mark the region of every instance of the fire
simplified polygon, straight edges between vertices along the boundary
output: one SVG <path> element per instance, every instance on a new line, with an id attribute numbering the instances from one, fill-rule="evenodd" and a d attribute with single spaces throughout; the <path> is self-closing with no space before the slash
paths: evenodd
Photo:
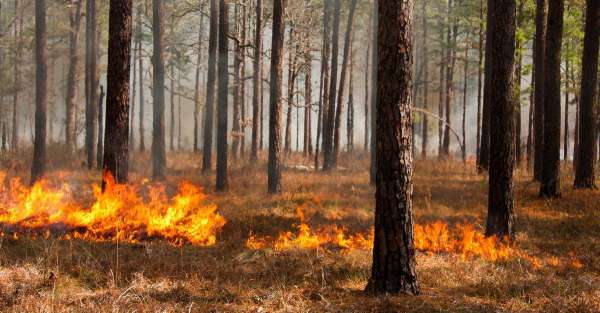
<path id="1" fill-rule="evenodd" d="M 163 239 L 179 246 L 186 243 L 202 246 L 208 246 L 216 244 L 216 235 L 222 228 L 226 221 L 217 211 L 217 206 L 207 203 L 205 195 L 200 188 L 190 183 L 184 182 L 180 184 L 177 194 L 169 200 L 163 185 L 149 186 L 134 184 L 117 184 L 109 174 L 106 179 L 107 183 L 104 193 L 98 185 L 92 187 L 94 200 L 90 206 L 85 207 L 72 200 L 73 191 L 67 183 L 58 188 L 52 188 L 47 181 L 42 181 L 31 187 L 24 186 L 18 179 L 13 179 L 6 185 L 6 174 L 0 174 L 0 224 L 3 230 L 15 238 L 19 238 L 19 233 L 38 234 L 43 233 L 46 238 L 50 236 L 52 230 L 61 232 L 64 239 L 81 239 L 95 241 L 124 241 L 134 243 L 142 240 L 156 238 Z M 147 193 L 147 200 L 141 195 Z"/>

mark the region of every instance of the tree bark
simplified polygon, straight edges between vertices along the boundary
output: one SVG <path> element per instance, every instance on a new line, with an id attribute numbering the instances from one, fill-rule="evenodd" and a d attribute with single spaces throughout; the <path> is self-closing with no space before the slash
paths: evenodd
<path id="1" fill-rule="evenodd" d="M 66 146 L 71 155 L 76 149 L 76 102 L 78 79 L 78 69 L 79 61 L 78 46 L 80 31 L 80 24 L 82 13 L 82 1 L 76 1 L 71 0 L 71 11 L 69 17 L 69 68 L 67 78 L 67 86 L 65 99 L 66 107 L 65 128 Z M 92 168 L 93 164 L 88 157 L 88 168 Z"/>
<path id="2" fill-rule="evenodd" d="M 228 90 L 229 86 L 228 69 L 229 61 L 228 40 L 228 34 L 229 30 L 228 23 L 228 11 L 229 7 L 225 0 L 220 0 L 219 19 L 219 39 L 218 44 L 219 48 L 218 69 L 218 92 L 217 96 L 218 101 L 217 120 L 217 160 L 216 191 L 221 192 L 227 191 L 228 187 Z"/>
<path id="3" fill-rule="evenodd" d="M 34 148 L 31 172 L 31 183 L 32 185 L 42 178 L 45 173 L 46 151 L 46 127 L 47 95 L 47 50 L 46 46 L 47 42 L 46 23 L 46 0 L 35 0 L 35 60 L 36 64 L 35 93 L 35 127 Z"/>
<path id="4" fill-rule="evenodd" d="M 234 160 L 238 160 L 241 144 L 240 139 L 242 134 L 241 129 L 241 125 L 242 121 L 241 116 L 241 109 L 243 96 L 241 87 L 243 74 L 241 73 L 242 67 L 242 48 L 241 35 L 242 31 L 241 26 L 240 4 L 234 4 L 234 21 L 235 19 L 233 32 L 236 39 L 234 42 L 234 63 L 233 67 L 234 75 L 233 98 L 232 139 L 232 157 Z"/>
<path id="5" fill-rule="evenodd" d="M 196 64 L 195 80 L 194 105 L 194 124 L 193 145 L 194 153 L 198 153 L 200 149 L 199 144 L 199 133 L 200 125 L 199 125 L 201 105 L 200 100 L 200 81 L 201 73 L 202 51 L 202 43 L 204 24 L 204 15 L 201 15 L 200 21 L 200 25 L 198 33 L 198 39 L 197 44 L 198 46 Z"/>
<path id="6" fill-rule="evenodd" d="M 102 169 L 103 164 L 104 152 L 104 106 L 103 106 L 105 94 L 104 89 L 102 85 L 100 85 L 100 94 L 98 99 L 97 108 L 97 125 L 98 133 L 96 147 L 96 161 L 98 169 Z"/>
<path id="7" fill-rule="evenodd" d="M 442 119 L 444 115 L 444 100 L 445 90 L 444 86 L 445 60 L 444 34 L 443 27 L 443 22 L 440 22 L 440 57 L 439 70 L 440 68 L 439 77 L 438 100 L 438 115 L 440 118 L 438 122 L 438 158 L 441 158 L 443 154 L 443 144 L 444 128 L 444 124 Z"/>
<path id="8" fill-rule="evenodd" d="M 600 34 L 600 2 L 592 0 L 587 0 L 587 9 L 584 40 L 584 49 L 582 63 L 584 66 L 582 74 L 579 110 L 578 111 L 579 120 L 578 130 L 581 129 L 586 131 L 578 131 L 578 154 L 576 170 L 575 187 L 582 189 L 589 189 L 596 188 L 595 179 L 595 166 L 597 141 L 595 139 L 597 135 L 597 116 L 598 112 L 596 102 L 598 98 L 598 92 L 596 89 L 598 73 L 599 38 Z"/>
<path id="9" fill-rule="evenodd" d="M 481 135 L 482 131 L 481 127 L 482 115 L 482 100 L 483 76 L 484 62 L 483 64 L 484 56 L 484 1 L 480 0 L 480 6 L 479 27 L 478 34 L 479 38 L 478 43 L 478 69 L 477 102 L 477 115 L 476 138 L 476 165 L 479 170 L 481 167 Z"/>
<path id="10" fill-rule="evenodd" d="M 565 98 L 564 120 L 563 155 L 563 159 L 566 165 L 568 160 L 569 142 L 569 90 L 570 86 L 569 81 L 569 71 L 570 65 L 569 60 L 570 59 L 566 58 L 565 63 L 565 90 L 564 94 Z"/>
<path id="11" fill-rule="evenodd" d="M 540 189 L 540 196 L 545 197 L 560 197 L 560 161 L 561 103 L 560 99 L 561 83 L 561 56 L 563 25 L 564 0 L 549 0 L 547 29 L 546 36 L 544 95 L 544 137 L 543 154 L 542 177 Z"/>
<path id="12" fill-rule="evenodd" d="M 283 47 L 285 27 L 284 22 L 285 0 L 274 0 L 273 7 L 273 33 L 272 38 L 270 82 L 271 86 L 270 91 L 269 138 L 268 182 L 268 192 L 271 194 L 276 194 L 281 192 L 281 129 L 281 109 L 282 105 L 281 100 L 283 51 Z"/>
<path id="13" fill-rule="evenodd" d="M 490 160 L 490 130 L 491 108 L 490 99 L 493 77 L 490 76 L 492 72 L 486 69 L 491 68 L 491 58 L 490 54 L 493 47 L 490 43 L 489 39 L 494 31 L 492 21 L 492 13 L 489 7 L 489 0 L 488 2 L 486 33 L 484 73 L 484 87 L 481 129 L 480 162 L 478 166 L 478 172 L 482 173 L 483 172 L 489 170 Z"/>
<path id="14" fill-rule="evenodd" d="M 378 34 L 373 36 L 371 43 L 373 52 L 371 61 L 372 65 L 370 73 L 372 85 L 371 92 L 371 143 L 370 182 L 371 185 L 375 185 L 377 176 L 378 165 L 377 156 L 377 142 L 376 138 L 377 134 L 377 123 L 378 91 L 378 83 L 379 41 L 378 37 L 379 31 L 379 1 L 373 1 L 372 16 L 373 30 Z"/>
<path id="15" fill-rule="evenodd" d="M 304 79 L 305 83 L 305 92 L 304 97 L 305 101 L 304 116 L 304 156 L 307 157 L 312 156 L 313 152 L 312 135 L 312 55 L 309 50 L 305 55 L 305 75 Z"/>
<path id="16" fill-rule="evenodd" d="M 469 48 L 468 43 L 469 39 L 469 35 L 467 32 L 466 39 L 467 45 L 465 48 L 464 62 L 463 75 L 464 75 L 463 80 L 463 96 L 462 119 L 462 155 L 462 159 L 465 164 L 467 159 L 466 150 L 466 117 L 468 89 L 468 82 L 469 60 Z"/>
<path id="17" fill-rule="evenodd" d="M 253 70 L 254 68 L 253 79 L 253 103 L 252 101 L 253 108 L 252 131 L 251 158 L 252 161 L 257 161 L 258 159 L 260 128 L 260 110 L 259 106 L 260 96 L 260 87 L 262 83 L 261 71 L 262 63 L 262 11 L 262 0 L 256 0 L 256 15 L 255 30 L 254 51 Z"/>
<path id="18" fill-rule="evenodd" d="M 454 72 L 456 60 L 456 45 L 458 29 L 458 24 L 457 20 L 454 16 L 454 7 L 453 0 L 449 0 L 448 5 L 448 17 L 449 21 L 447 32 L 447 45 L 448 45 L 446 53 L 446 91 L 445 104 L 446 124 L 444 128 L 444 132 L 442 149 L 444 157 L 449 157 L 450 153 L 450 130 L 452 122 L 452 109 L 451 109 L 454 99 Z"/>
<path id="19" fill-rule="evenodd" d="M 377 146 L 377 163 L 375 223 L 375 235 L 372 271 L 366 290 L 374 294 L 400 294 L 418 295 L 420 291 L 417 281 L 412 210 L 413 176 L 411 123 L 412 125 L 411 99 L 412 85 L 412 1 L 380 0 L 379 4 L 378 51 L 379 56 L 378 71 Z"/>
<path id="20" fill-rule="evenodd" d="M 170 128 L 169 137 L 170 138 L 169 145 L 171 153 L 175 150 L 175 124 L 176 126 L 175 117 L 176 112 L 175 103 L 175 97 L 176 93 L 175 84 L 175 65 L 171 63 L 170 70 L 170 117 L 169 130 Z"/>
<path id="21" fill-rule="evenodd" d="M 203 151 L 203 160 L 202 171 L 206 173 L 212 169 L 212 155 L 213 141 L 214 119 L 214 103 L 216 79 L 217 40 L 218 26 L 218 12 L 219 8 L 216 0 L 210 0 L 210 19 L 209 42 L 209 47 L 208 66 L 205 111 Z"/>
<path id="22" fill-rule="evenodd" d="M 87 96 L 87 100 L 85 113 L 86 125 L 86 135 L 85 139 L 88 169 L 94 167 L 94 157 L 96 162 L 96 167 L 100 168 L 103 160 L 98 158 L 98 154 L 103 152 L 98 152 L 98 138 L 102 137 L 102 133 L 98 133 L 98 125 L 96 124 L 98 119 L 98 106 L 97 108 L 99 79 L 98 68 L 99 41 L 100 35 L 97 25 L 97 6 L 95 0 L 87 0 L 86 30 L 90 32 L 85 36 L 88 43 L 89 50 L 87 56 L 89 64 L 87 64 L 87 81 L 88 85 Z"/>
<path id="23" fill-rule="evenodd" d="M 141 14 L 138 18 L 138 45 L 137 49 L 139 66 L 139 101 L 140 105 L 139 112 L 139 146 L 140 152 L 144 152 L 146 147 L 145 146 L 145 109 L 146 103 L 145 103 L 144 80 L 144 65 L 143 54 L 142 37 L 143 33 L 142 24 L 142 19 Z"/>
<path id="24" fill-rule="evenodd" d="M 19 122 L 18 115 L 20 104 L 21 74 L 20 67 L 22 51 L 21 33 L 23 26 L 23 22 L 22 13 L 20 5 L 20 0 L 15 0 L 15 10 L 14 33 L 15 46 L 14 63 L 14 84 L 13 105 L 12 120 L 11 143 L 11 147 L 13 151 L 18 152 L 19 148 Z"/>
<path id="25" fill-rule="evenodd" d="M 337 99 L 337 103 L 335 116 L 334 133 L 334 144 L 331 159 L 332 163 L 331 164 L 332 168 L 336 167 L 340 148 L 342 116 L 345 85 L 348 74 L 348 68 L 351 61 L 352 52 L 351 52 L 353 29 L 354 17 L 358 0 L 352 0 L 350 6 L 344 43 L 342 64 Z M 351 70 L 349 75 L 352 75 Z"/>
<path id="26" fill-rule="evenodd" d="M 164 49 L 163 8 L 162 0 L 153 0 L 153 44 L 154 48 L 153 55 L 153 124 L 152 149 L 153 173 L 153 180 L 162 180 L 166 179 L 166 158 L 165 135 L 165 96 L 164 92 L 165 80 Z"/>
<path id="27" fill-rule="evenodd" d="M 514 240 L 514 197 L 513 182 L 514 156 L 514 135 L 515 131 L 514 118 L 515 113 L 513 75 L 515 63 L 516 20 L 515 13 L 516 5 L 514 0 L 488 0 L 488 8 L 490 20 L 487 25 L 492 29 L 488 37 L 489 46 L 494 47 L 487 55 L 490 59 L 488 69 L 491 83 L 489 91 L 490 107 L 490 142 L 489 189 L 488 212 L 486 227 L 486 236 L 508 237 Z"/>
<path id="28" fill-rule="evenodd" d="M 112 174 L 117 183 L 128 183 L 128 142 L 129 120 L 129 95 L 132 28 L 132 0 L 110 0 L 109 27 L 109 38 L 107 82 L 106 125 L 105 135 L 103 168 L 104 178 L 108 173 Z M 103 186 L 107 181 L 104 179 Z"/>
<path id="29" fill-rule="evenodd" d="M 335 0 L 335 5 L 333 17 L 332 44 L 332 50 L 330 78 L 327 111 L 324 118 L 323 149 L 324 157 L 323 170 L 328 171 L 332 169 L 334 165 L 333 156 L 333 137 L 336 108 L 336 93 L 337 87 L 338 65 L 339 43 L 339 33 L 341 9 L 341 0 Z"/>
<path id="30" fill-rule="evenodd" d="M 328 110 L 329 88 L 329 81 L 330 69 L 329 65 L 330 51 L 330 37 L 331 33 L 330 29 L 331 3 L 332 0 L 324 0 L 323 31 L 323 47 L 322 54 L 321 75 L 318 119 L 315 156 L 315 170 L 319 170 L 319 166 L 320 149 L 324 143 L 325 121 Z"/>
<path id="31" fill-rule="evenodd" d="M 422 1 L 422 26 L 423 36 L 422 40 L 423 66 L 422 64 L 424 70 L 423 75 L 423 109 L 428 112 L 429 108 L 429 82 L 428 49 L 427 40 L 428 34 L 427 11 L 427 1 Z M 422 137 L 421 154 L 421 158 L 425 160 L 427 159 L 429 130 L 429 123 L 427 115 L 423 115 L 422 122 Z"/>
<path id="32" fill-rule="evenodd" d="M 288 88 L 287 101 L 286 124 L 285 130 L 284 145 L 284 150 L 286 154 L 290 154 L 292 149 L 291 144 L 292 112 L 294 105 L 294 90 L 296 79 L 296 75 L 297 49 L 293 49 L 294 37 L 294 29 L 292 25 L 289 32 L 289 41 L 288 68 L 288 83 L 287 90 Z"/>
<path id="33" fill-rule="evenodd" d="M 542 177 L 543 156 L 544 144 L 544 90 L 545 70 L 544 66 L 545 62 L 546 38 L 546 0 L 536 0 L 536 28 L 534 45 L 533 60 L 535 72 L 535 91 L 534 99 L 535 103 L 534 122 L 535 127 L 534 136 L 534 179 L 540 181 Z"/>
<path id="34" fill-rule="evenodd" d="M 348 98 L 347 121 L 346 129 L 347 131 L 347 152 L 353 152 L 354 148 L 354 121 L 355 117 L 354 106 L 354 67 L 353 50 L 352 45 L 353 41 L 351 38 L 351 44 L 349 56 L 349 63 L 350 61 L 349 70 L 349 85 Z"/>

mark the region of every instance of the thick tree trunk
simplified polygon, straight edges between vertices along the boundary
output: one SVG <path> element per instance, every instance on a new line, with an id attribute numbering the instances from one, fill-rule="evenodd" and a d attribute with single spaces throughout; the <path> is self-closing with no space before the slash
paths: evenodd
<path id="1" fill-rule="evenodd" d="M 348 69 L 351 59 L 352 52 L 351 52 L 353 29 L 354 17 L 358 0 L 352 0 L 350 6 L 344 43 L 342 64 L 337 99 L 337 103 L 335 115 L 334 132 L 334 144 L 331 159 L 331 167 L 334 168 L 337 166 L 337 161 L 340 149 L 341 131 L 343 104 L 346 79 L 348 78 Z M 352 71 L 350 71 L 350 75 L 352 75 Z"/>
<path id="2" fill-rule="evenodd" d="M 35 0 L 35 60 L 36 64 L 35 93 L 35 126 L 34 149 L 31 172 L 31 184 L 33 184 L 43 177 L 45 173 L 46 151 L 46 127 L 47 95 L 47 50 L 46 46 L 47 42 L 46 25 L 46 0 Z"/>
<path id="3" fill-rule="evenodd" d="M 549 0 L 548 19 L 546 38 L 545 66 L 544 109 L 544 141 L 543 154 L 542 177 L 540 191 L 542 197 L 560 197 L 560 166 L 561 100 L 560 94 L 561 88 L 561 56 L 563 25 L 564 0 Z"/>
<path id="4" fill-rule="evenodd" d="M 217 38 L 218 30 L 218 7 L 217 0 L 210 0 L 210 19 L 209 42 L 209 47 L 208 66 L 205 111 L 203 142 L 203 160 L 202 171 L 206 173 L 212 169 L 212 151 L 213 145 L 214 115 L 214 103 L 216 79 Z"/>
<path id="5" fill-rule="evenodd" d="M 254 54 L 253 67 L 254 71 L 253 76 L 253 103 L 252 133 L 251 156 L 251 161 L 258 161 L 259 139 L 261 130 L 260 127 L 260 118 L 261 114 L 259 106 L 260 99 L 260 87 L 262 83 L 261 71 L 262 63 L 262 0 L 256 0 L 256 13 L 254 48 Z"/>
<path id="6" fill-rule="evenodd" d="M 228 11 L 229 7 L 225 0 L 220 0 L 219 17 L 219 40 L 218 44 L 219 48 L 218 69 L 218 92 L 217 97 L 218 101 L 217 118 L 217 162 L 216 187 L 216 191 L 221 192 L 227 191 L 228 187 L 228 90 L 229 86 L 228 69 L 229 62 L 228 39 L 228 34 L 229 30 L 228 23 Z"/>
<path id="7" fill-rule="evenodd" d="M 65 128 L 65 143 L 69 153 L 73 153 L 76 149 L 76 102 L 79 71 L 78 70 L 79 60 L 78 47 L 80 31 L 80 24 L 82 13 L 82 1 L 76 1 L 71 0 L 71 11 L 69 17 L 69 68 L 67 78 L 67 86 L 65 98 L 66 107 Z M 93 162 L 90 163 L 88 157 L 88 168 L 93 167 Z"/>
<path id="8" fill-rule="evenodd" d="M 516 33 L 515 0 L 488 0 L 488 8 L 491 19 L 488 24 L 493 30 L 488 38 L 491 47 L 495 47 L 487 55 L 490 59 L 490 67 L 485 69 L 493 77 L 489 92 L 490 102 L 490 143 L 489 192 L 488 213 L 486 227 L 486 236 L 508 237 L 514 240 L 514 197 L 513 182 L 514 156 L 514 136 L 515 130 L 514 119 L 515 109 L 513 91 L 513 75 L 515 63 L 515 47 Z M 495 31 L 499 28 L 502 24 L 502 31 Z"/>
<path id="9" fill-rule="evenodd" d="M 588 189 L 595 188 L 595 166 L 597 141 L 595 140 L 597 135 L 597 117 L 598 111 L 597 106 L 594 102 L 598 97 L 597 85 L 600 26 L 600 2 L 592 0 L 587 0 L 587 11 L 585 28 L 584 49 L 582 63 L 585 65 L 582 72 L 581 89 L 580 95 L 581 99 L 578 112 L 578 127 L 577 131 L 579 135 L 577 139 L 578 154 L 576 170 L 575 187 Z M 579 129 L 586 130 L 580 132 Z"/>
<path id="10" fill-rule="evenodd" d="M 165 135 L 165 96 L 164 92 L 165 82 L 164 47 L 163 39 L 164 35 L 163 22 L 163 5 L 162 0 L 153 0 L 153 43 L 154 47 L 153 56 L 153 124 L 152 149 L 153 173 L 153 180 L 164 180 L 166 177 L 166 158 Z"/>
<path id="11" fill-rule="evenodd" d="M 285 0 L 274 0 L 273 7 L 273 28 L 271 56 L 270 87 L 269 141 L 268 179 L 268 192 L 271 194 L 276 194 L 281 192 L 281 117 L 282 70 L 283 56 L 283 47 L 285 27 L 284 20 L 285 4 Z"/>
<path id="12" fill-rule="evenodd" d="M 534 92 L 535 92 L 534 99 L 535 103 L 534 122 L 535 129 L 534 134 L 534 179 L 540 181 L 542 177 L 543 156 L 544 144 L 544 92 L 545 70 L 544 66 L 545 62 L 546 38 L 546 0 L 536 0 L 536 27 L 533 56 L 533 60 L 535 73 Z"/>
<path id="13" fill-rule="evenodd" d="M 340 16 L 341 14 L 341 0 L 335 0 L 335 5 L 333 17 L 332 44 L 332 53 L 330 78 L 327 111 L 324 117 L 323 148 L 324 157 L 323 170 L 328 171 L 332 169 L 334 164 L 333 157 L 333 137 L 336 108 L 336 95 L 337 87 L 338 65 L 339 43 Z"/>
<path id="14" fill-rule="evenodd" d="M 128 179 L 128 146 L 129 114 L 129 95 L 131 52 L 132 22 L 132 0 L 110 0 L 109 27 L 109 38 L 107 83 L 106 125 L 105 136 L 103 170 L 104 174 L 109 173 L 113 175 L 117 183 L 126 183 Z"/>
<path id="15" fill-rule="evenodd" d="M 86 130 L 85 141 L 88 167 L 92 169 L 95 157 L 96 167 L 100 168 L 103 160 L 98 157 L 99 152 L 98 150 L 98 138 L 102 137 L 102 133 L 98 133 L 98 125 L 96 124 L 98 119 L 98 109 L 97 105 L 98 99 L 99 73 L 98 75 L 98 60 L 100 33 L 97 26 L 97 6 L 95 0 L 88 0 L 87 5 L 86 28 L 89 32 L 86 36 L 86 40 L 89 41 L 88 46 L 89 50 L 87 54 L 88 63 L 87 81 L 88 84 L 86 110 L 85 108 Z"/>
<path id="16" fill-rule="evenodd" d="M 379 17 L 380 21 L 378 30 L 379 44 L 377 129 L 377 160 L 378 168 L 376 182 L 375 236 L 372 271 L 366 290 L 374 294 L 398 293 L 416 295 L 420 292 L 417 280 L 412 212 L 413 172 L 411 145 L 412 138 L 411 134 L 412 116 L 411 110 L 412 74 L 412 14 L 413 4 L 411 0 L 404 1 L 382 0 L 379 4 Z"/>

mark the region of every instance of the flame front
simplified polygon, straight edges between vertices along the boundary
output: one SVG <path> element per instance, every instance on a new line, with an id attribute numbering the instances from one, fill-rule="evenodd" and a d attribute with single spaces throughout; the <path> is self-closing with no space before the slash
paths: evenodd
<path id="1" fill-rule="evenodd" d="M 160 186 L 147 186 L 148 201 L 142 195 L 142 185 L 116 184 L 112 176 L 107 175 L 104 193 L 99 186 L 93 186 L 94 202 L 88 207 L 77 204 L 68 197 L 74 193 L 66 183 L 57 189 L 52 189 L 46 181 L 39 182 L 30 188 L 25 186 L 17 179 L 12 179 L 8 185 L 4 183 L 6 177 L 3 173 L 0 177 L 3 183 L 0 189 L 0 221 L 3 231 L 17 238 L 19 232 L 42 233 L 49 237 L 49 229 L 64 231 L 65 239 L 76 238 L 94 241 L 125 241 L 134 243 L 145 239 L 160 238 L 177 245 L 188 243 L 201 246 L 208 246 L 216 244 L 216 236 L 227 221 L 217 212 L 217 206 L 206 203 L 206 197 L 200 188 L 190 183 L 185 182 L 180 185 L 177 194 L 169 200 L 164 187 Z"/>

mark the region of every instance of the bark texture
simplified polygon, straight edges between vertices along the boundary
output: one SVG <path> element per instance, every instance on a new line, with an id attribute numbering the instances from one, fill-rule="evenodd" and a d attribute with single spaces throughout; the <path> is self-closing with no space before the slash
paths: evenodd
<path id="1" fill-rule="evenodd" d="M 210 0 L 210 19 L 209 42 L 208 70 L 207 75 L 207 81 L 204 123 L 203 146 L 203 159 L 202 172 L 209 172 L 212 168 L 212 155 L 213 141 L 214 119 L 214 101 L 216 81 L 216 69 L 218 24 L 218 7 L 217 0 Z"/>
<path id="2" fill-rule="evenodd" d="M 46 46 L 47 42 L 46 23 L 46 0 L 35 0 L 35 60 L 36 64 L 35 95 L 35 126 L 34 149 L 31 172 L 31 184 L 35 183 L 45 174 L 46 150 L 47 90 L 47 50 Z"/>
<path id="3" fill-rule="evenodd" d="M 285 27 L 284 22 L 285 0 L 274 0 L 273 7 L 273 25 L 272 48 L 270 78 L 271 85 L 270 92 L 269 136 L 268 184 L 268 193 L 273 194 L 281 193 L 281 110 L 282 104 L 281 100 L 282 86 L 282 79 L 283 47 Z"/>
<path id="4" fill-rule="evenodd" d="M 228 69 L 229 60 L 228 43 L 228 6 L 225 0 L 220 0 L 219 19 L 219 37 L 218 82 L 218 92 L 217 129 L 217 156 L 216 191 L 221 192 L 228 190 L 228 98 L 228 90 L 229 86 Z"/>
<path id="5" fill-rule="evenodd" d="M 164 46 L 163 39 L 164 34 L 163 25 L 163 5 L 162 0 L 153 0 L 153 43 L 154 47 L 153 56 L 153 124 L 152 149 L 153 175 L 154 180 L 164 180 L 166 177 L 166 158 L 165 135 L 165 93 L 164 95 L 165 83 Z"/>

